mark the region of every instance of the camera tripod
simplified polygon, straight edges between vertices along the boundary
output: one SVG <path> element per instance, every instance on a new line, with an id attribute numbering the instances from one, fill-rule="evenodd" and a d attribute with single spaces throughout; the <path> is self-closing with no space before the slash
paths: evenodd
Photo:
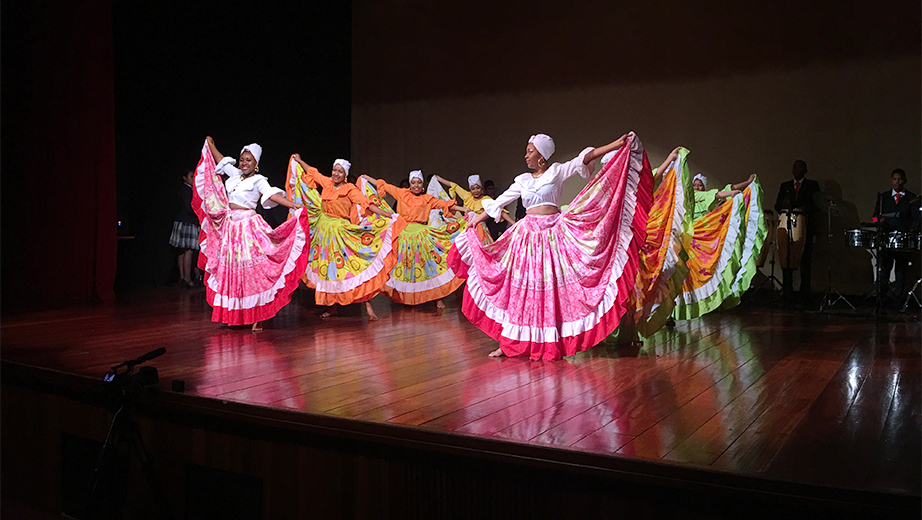
<path id="1" fill-rule="evenodd" d="M 144 443 L 139 429 L 133 418 L 133 413 L 146 387 L 159 381 L 157 369 L 149 366 L 141 367 L 136 373 L 133 368 L 165 353 L 165 348 L 160 348 L 134 359 L 123 362 L 115 366 L 104 376 L 102 385 L 95 389 L 95 396 L 104 407 L 114 414 L 93 471 L 93 486 L 85 506 L 78 510 L 78 518 L 97 519 L 121 519 L 126 489 L 128 466 L 127 457 L 138 462 L 152 492 L 158 516 L 165 519 L 174 518 L 167 501 L 167 497 L 154 471 L 150 455 Z"/>
<path id="2" fill-rule="evenodd" d="M 133 403 L 125 403 L 115 412 L 94 470 L 94 485 L 82 518 L 122 518 L 122 513 L 125 491 L 123 478 L 127 468 L 123 457 L 127 455 L 138 462 L 149 486 L 160 518 L 169 519 L 174 518 L 169 506 L 166 495 L 153 469 L 151 458 L 141 436 L 140 431 L 132 416 Z"/>

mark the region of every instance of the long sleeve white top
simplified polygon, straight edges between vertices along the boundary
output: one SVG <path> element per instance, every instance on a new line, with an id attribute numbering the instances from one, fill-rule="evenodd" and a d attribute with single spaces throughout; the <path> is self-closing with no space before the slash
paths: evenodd
<path id="1" fill-rule="evenodd" d="M 216 166 L 216 173 L 228 176 L 225 185 L 229 202 L 254 210 L 260 201 L 263 208 L 269 209 L 278 205 L 269 198 L 278 193 L 285 197 L 285 191 L 271 186 L 265 176 L 258 174 L 251 175 L 245 179 L 241 177 L 242 171 L 235 167 L 236 160 L 225 156 Z"/>
<path id="2" fill-rule="evenodd" d="M 595 148 L 587 147 L 576 158 L 564 163 L 552 163 L 540 177 L 534 178 L 530 172 L 518 175 L 507 190 L 492 200 L 483 200 L 482 204 L 485 211 L 494 219 L 498 218 L 503 207 L 521 197 L 526 210 L 538 206 L 546 205 L 560 208 L 559 201 L 565 180 L 577 174 L 586 179 L 590 178 L 594 172 L 594 164 L 583 164 L 584 156 Z"/>

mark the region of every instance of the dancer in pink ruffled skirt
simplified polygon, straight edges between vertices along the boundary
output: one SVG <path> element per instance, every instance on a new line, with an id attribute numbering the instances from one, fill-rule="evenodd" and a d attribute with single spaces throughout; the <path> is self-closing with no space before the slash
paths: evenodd
<path id="1" fill-rule="evenodd" d="M 533 360 L 554 360 L 593 347 L 614 330 L 626 309 L 626 301 L 634 288 L 640 249 L 645 240 L 647 213 L 652 200 L 652 174 L 640 141 L 632 132 L 605 146 L 585 149 L 575 158 L 565 163 L 547 163 L 554 151 L 554 140 L 541 133 L 530 138 L 524 160 L 531 171 L 517 176 L 509 189 L 494 200 L 483 201 L 485 212 L 474 218 L 470 227 L 456 238 L 448 262 L 459 277 L 467 278 L 461 310 L 470 321 L 501 344 L 490 356 L 528 356 Z M 521 196 L 528 213 L 493 244 L 484 245 L 475 232 L 476 225 L 488 217 L 498 218 L 503 207 Z M 577 174 L 588 179 L 594 174 L 594 160 L 613 150 L 619 150 L 561 214 L 558 204 L 564 180 Z"/>
<path id="2" fill-rule="evenodd" d="M 238 168 L 234 166 L 235 160 L 220 154 L 209 136 L 202 148 L 201 159 L 197 167 L 194 180 L 193 207 L 201 223 L 199 267 L 205 272 L 206 299 L 213 308 L 212 321 L 235 325 L 253 324 L 253 330 L 260 330 L 260 322 L 274 316 L 278 310 L 290 301 L 290 295 L 297 287 L 307 265 L 309 248 L 309 221 L 302 205 L 288 200 L 283 190 L 272 187 L 264 176 L 258 174 L 258 163 L 263 149 L 255 142 L 241 149 Z M 255 211 L 258 202 L 268 209 L 278 204 L 295 210 L 294 217 L 273 230 Z M 228 175 L 226 186 L 219 175 Z"/>

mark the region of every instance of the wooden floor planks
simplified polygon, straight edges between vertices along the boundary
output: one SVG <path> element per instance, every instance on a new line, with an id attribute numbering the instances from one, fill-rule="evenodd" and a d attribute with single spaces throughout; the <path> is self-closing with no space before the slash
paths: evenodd
<path id="1" fill-rule="evenodd" d="M 382 321 L 373 323 L 351 308 L 338 317 L 320 321 L 309 290 L 298 290 L 292 302 L 258 333 L 211 323 L 202 292 L 154 289 L 120 297 L 116 303 L 38 311 L 6 311 L 0 324 L 2 359 L 101 378 L 108 367 L 164 345 L 168 353 L 155 361 L 165 388 L 172 379 L 184 379 L 188 394 L 360 420 L 383 422 L 615 456 L 700 467 L 802 483 L 916 495 L 922 486 L 922 367 L 919 362 L 922 339 L 918 316 L 843 316 L 742 307 L 662 329 L 635 351 L 606 344 L 559 362 L 487 358 L 495 344 L 458 313 L 459 298 L 448 298 L 449 309 L 439 315 L 432 304 L 408 308 L 379 297 L 373 302 Z"/>

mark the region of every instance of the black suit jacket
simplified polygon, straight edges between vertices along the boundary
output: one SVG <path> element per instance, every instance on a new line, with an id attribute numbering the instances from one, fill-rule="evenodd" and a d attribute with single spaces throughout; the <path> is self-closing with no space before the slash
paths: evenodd
<path id="1" fill-rule="evenodd" d="M 781 184 L 776 202 L 774 207 L 776 211 L 780 211 L 784 209 L 799 209 L 803 211 L 807 214 L 807 228 L 808 234 L 813 234 L 816 226 L 816 221 L 817 217 L 816 212 L 817 208 L 814 201 L 814 195 L 820 192 L 820 187 L 818 181 L 804 178 L 801 184 L 800 190 L 795 194 L 794 180 L 787 181 Z"/>
<path id="2" fill-rule="evenodd" d="M 897 204 L 891 190 L 878 193 L 873 216 L 878 217 L 882 215 L 886 218 L 884 229 L 888 231 L 908 231 L 912 225 L 914 216 L 912 213 L 913 208 L 918 207 L 910 202 L 917 196 L 907 190 L 904 191 L 904 195 L 900 197 L 900 202 Z"/>

